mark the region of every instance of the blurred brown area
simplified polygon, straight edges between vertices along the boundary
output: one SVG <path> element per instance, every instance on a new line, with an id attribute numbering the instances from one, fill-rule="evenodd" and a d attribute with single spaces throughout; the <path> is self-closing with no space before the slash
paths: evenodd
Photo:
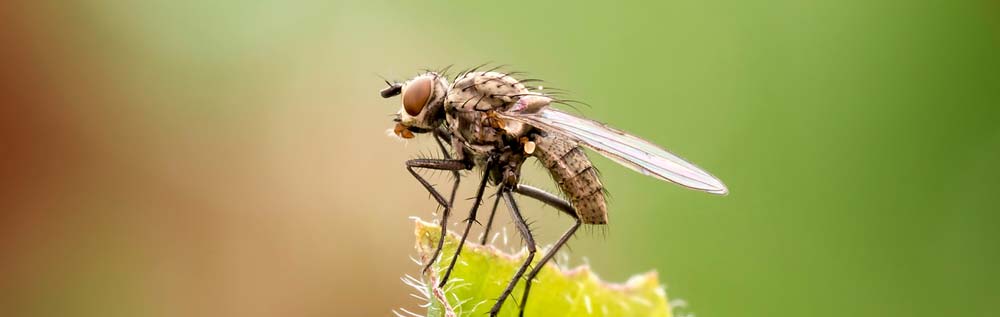
<path id="1" fill-rule="evenodd" d="M 381 84 L 374 75 L 359 84 L 343 81 L 346 64 L 320 59 L 314 65 L 293 64 L 331 52 L 315 46 L 309 56 L 275 59 L 294 50 L 278 46 L 247 50 L 222 62 L 198 60 L 178 62 L 173 52 L 162 54 L 151 50 L 151 41 L 133 41 L 128 30 L 116 29 L 115 22 L 87 12 L 86 5 L 18 3 L 0 11 L 3 106 L 0 115 L 0 255 L 0 316 L 118 315 L 127 316 L 338 316 L 385 315 L 392 306 L 411 302 L 398 277 L 417 268 L 407 258 L 412 245 L 412 228 L 406 216 L 425 213 L 433 208 L 421 195 L 400 195 L 415 188 L 403 172 L 401 160 L 414 153 L 385 138 L 381 130 L 389 127 L 388 108 L 349 106 L 351 100 L 370 100 Z M 283 45 L 311 45 L 303 41 Z"/>

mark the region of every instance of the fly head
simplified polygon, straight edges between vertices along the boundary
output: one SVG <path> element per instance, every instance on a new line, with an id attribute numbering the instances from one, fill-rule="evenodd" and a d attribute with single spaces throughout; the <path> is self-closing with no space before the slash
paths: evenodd
<path id="1" fill-rule="evenodd" d="M 380 91 L 380 95 L 384 98 L 390 98 L 401 94 L 402 103 L 401 107 L 394 117 L 395 126 L 392 131 L 398 136 L 406 139 L 413 138 L 415 134 L 430 132 L 441 125 L 445 118 L 443 107 L 447 95 L 449 84 L 445 77 L 433 72 L 428 72 L 419 75 L 403 83 L 386 83 L 390 86 Z"/>

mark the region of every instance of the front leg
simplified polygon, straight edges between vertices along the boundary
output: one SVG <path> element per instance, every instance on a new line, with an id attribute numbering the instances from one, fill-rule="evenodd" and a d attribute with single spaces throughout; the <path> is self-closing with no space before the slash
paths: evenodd
<path id="1" fill-rule="evenodd" d="M 443 208 L 442 216 L 440 220 L 441 231 L 441 235 L 436 249 L 432 256 L 425 265 L 423 271 L 427 272 L 436 259 L 442 249 L 447 230 L 448 217 L 452 206 L 427 180 L 416 172 L 415 168 L 424 168 L 438 170 L 456 171 L 471 169 L 472 165 L 469 163 L 461 160 L 443 159 L 414 159 L 406 161 L 406 168 L 417 180 L 434 198 Z M 458 177 L 455 181 L 457 188 Z"/>
<path id="2" fill-rule="evenodd" d="M 450 142 L 451 139 L 446 130 L 445 131 L 443 127 L 439 127 L 434 130 L 435 140 L 439 147 L 441 151 L 444 158 L 449 160 L 453 158 L 443 143 Z M 456 170 L 452 171 L 452 175 L 454 179 L 452 190 L 450 195 L 449 204 L 451 206 L 453 206 L 456 198 L 456 194 L 459 186 L 460 180 L 460 173 Z"/>

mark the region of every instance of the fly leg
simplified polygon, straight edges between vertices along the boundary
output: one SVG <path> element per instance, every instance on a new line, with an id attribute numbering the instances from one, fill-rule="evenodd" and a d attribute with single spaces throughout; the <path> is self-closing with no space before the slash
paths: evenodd
<path id="1" fill-rule="evenodd" d="M 531 263 L 536 252 L 536 247 L 535 242 L 527 224 L 521 214 L 519 209 L 509 188 L 501 190 L 501 194 L 510 212 L 515 225 L 518 230 L 524 239 L 528 250 L 528 254 L 524 262 L 515 273 L 505 290 L 503 291 L 490 311 L 490 317 L 497 316 L 506 299 L 510 294 L 517 283 L 523 275 Z"/>
<path id="2" fill-rule="evenodd" d="M 466 227 L 459 243 L 445 274 L 444 274 L 439 283 L 439 287 L 443 287 L 446 283 L 454 267 L 466 240 L 473 222 L 476 222 L 476 218 L 477 212 L 480 206 L 489 177 L 489 173 L 496 161 L 492 158 L 489 158 L 483 173 L 481 183 L 478 188 L 469 216 L 465 221 L 467 222 Z"/>
<path id="3" fill-rule="evenodd" d="M 446 142 L 451 142 L 451 138 L 444 129 L 440 127 L 434 130 L 435 140 L 439 147 L 441 151 L 444 158 L 450 160 L 453 158 L 442 141 Z M 453 206 L 455 201 L 457 190 L 459 186 L 460 178 L 460 173 L 456 170 L 452 170 L 452 174 L 454 181 L 449 201 L 449 206 Z"/>
<path id="4" fill-rule="evenodd" d="M 440 126 L 433 131 L 435 141 L 436 141 L 443 156 L 446 160 L 450 160 L 453 158 L 443 143 L 451 143 L 451 137 L 446 129 Z M 443 247 L 443 241 L 446 235 L 446 228 L 445 226 L 450 208 L 444 212 L 441 220 L 442 228 L 442 232 L 437 246 L 430 260 L 424 266 L 423 272 L 427 272 L 428 270 L 437 258 Z M 451 171 L 454 181 L 448 203 L 448 207 L 453 206 L 455 201 L 460 182 L 460 174 L 457 169 Z"/>
<path id="5" fill-rule="evenodd" d="M 519 316 L 523 317 L 531 286 L 534 279 L 547 262 L 563 247 L 581 225 L 582 221 L 577 215 L 575 210 L 570 203 L 552 194 L 531 186 L 525 185 L 519 185 L 515 187 L 514 191 L 522 195 L 530 197 L 552 206 L 569 215 L 576 221 L 559 239 L 526 276 L 524 291 L 522 297 Z"/>
<path id="6" fill-rule="evenodd" d="M 502 187 L 495 195 L 494 203 L 489 217 L 482 236 L 480 244 L 484 246 L 487 245 L 487 241 L 491 228 L 498 205 L 502 197 Z"/>
<path id="7" fill-rule="evenodd" d="M 424 168 L 437 170 L 456 171 L 465 170 L 471 168 L 471 164 L 461 160 L 441 159 L 413 159 L 406 161 L 406 168 L 417 180 L 434 198 L 444 208 L 440 222 L 441 229 L 441 235 L 436 250 L 425 265 L 423 271 L 427 272 L 436 259 L 442 249 L 445 236 L 447 232 L 447 222 L 452 205 L 425 179 L 416 172 L 415 168 Z M 455 178 L 455 186 L 457 187 L 459 179 Z"/>

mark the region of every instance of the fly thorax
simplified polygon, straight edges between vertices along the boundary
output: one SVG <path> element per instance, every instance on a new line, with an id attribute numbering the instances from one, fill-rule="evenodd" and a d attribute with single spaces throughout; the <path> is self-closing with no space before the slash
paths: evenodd
<path id="1" fill-rule="evenodd" d="M 477 111 L 463 112 L 459 111 L 452 114 L 449 118 L 449 123 L 454 127 L 454 131 L 458 134 L 470 145 L 498 145 L 503 139 L 503 130 L 489 124 L 490 120 L 487 112 Z"/>
<path id="2" fill-rule="evenodd" d="M 452 84 L 447 102 L 447 107 L 456 109 L 460 111 L 468 111 L 477 110 L 482 111 L 498 109 L 503 109 L 515 102 L 518 96 L 529 93 L 527 88 L 510 75 L 504 73 L 492 72 L 473 72 L 462 75 Z"/>

